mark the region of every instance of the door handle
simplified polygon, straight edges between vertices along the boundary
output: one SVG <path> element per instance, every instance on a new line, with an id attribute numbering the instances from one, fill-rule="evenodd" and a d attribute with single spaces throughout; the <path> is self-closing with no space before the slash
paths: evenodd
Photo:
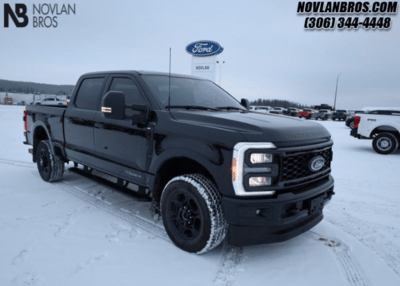
<path id="1" fill-rule="evenodd" d="M 98 128 L 103 129 L 104 128 L 104 124 L 99 123 L 95 123 L 94 127 L 95 125 L 95 128 Z"/>

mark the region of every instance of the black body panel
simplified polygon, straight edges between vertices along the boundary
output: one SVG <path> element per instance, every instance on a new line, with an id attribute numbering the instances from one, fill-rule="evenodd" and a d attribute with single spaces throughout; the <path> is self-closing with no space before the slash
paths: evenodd
<path id="1" fill-rule="evenodd" d="M 65 161 L 73 161 L 109 174 L 153 191 L 157 185 L 157 177 L 169 162 L 178 159 L 192 161 L 201 166 L 216 184 L 221 195 L 227 221 L 230 225 L 229 232 L 229 242 L 238 245 L 282 241 L 309 229 L 322 219 L 322 211 L 310 212 L 314 205 L 329 200 L 333 193 L 333 180 L 330 176 L 330 162 L 332 158 L 332 142 L 330 134 L 323 126 L 317 123 L 279 115 L 255 113 L 242 110 L 227 109 L 223 110 L 213 109 L 203 110 L 182 108 L 166 110 L 160 107 L 140 75 L 164 75 L 168 74 L 137 71 L 89 73 L 79 79 L 68 106 L 27 106 L 28 130 L 25 134 L 27 144 L 34 145 L 33 154 L 37 140 L 49 139 L 53 150 L 57 149 L 64 157 Z M 277 191 L 273 196 L 237 196 L 232 183 L 232 164 L 235 144 L 247 142 L 258 143 L 271 142 L 277 147 L 271 151 L 276 157 L 272 171 L 274 177 L 273 186 L 259 188 Z M 102 112 L 101 99 L 112 87 L 112 83 L 115 78 L 125 78 L 133 81 L 143 101 L 138 102 L 149 111 L 148 121 L 142 124 L 131 123 L 132 113 L 127 112 L 124 119 L 119 120 L 107 118 Z M 320 172 L 311 172 L 306 165 L 317 156 L 323 157 L 325 162 Z M 273 217 L 269 219 L 254 214 L 259 208 L 267 209 L 272 208 Z M 86 97 L 86 101 L 81 98 L 77 102 L 80 86 L 86 85 L 82 93 Z M 93 85 L 88 84 L 88 80 L 102 78 L 102 83 L 93 81 Z M 190 76 L 172 75 L 176 77 L 195 78 Z M 191 166 L 181 166 L 183 170 Z"/>

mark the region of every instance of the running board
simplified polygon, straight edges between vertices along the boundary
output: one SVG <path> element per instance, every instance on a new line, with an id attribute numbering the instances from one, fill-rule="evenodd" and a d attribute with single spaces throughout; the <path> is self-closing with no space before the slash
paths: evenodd
<path id="1" fill-rule="evenodd" d="M 150 196 L 148 194 L 144 193 L 144 188 L 139 186 L 139 190 L 137 191 L 128 188 L 127 185 L 123 186 L 121 184 L 115 183 L 101 177 L 94 175 L 91 171 L 89 172 L 82 169 L 80 169 L 76 167 L 72 167 L 68 169 L 69 171 L 77 174 L 97 182 L 107 187 L 113 188 L 112 189 L 125 194 L 133 198 L 134 200 L 139 201 L 143 201 L 148 202 L 152 200 Z M 120 179 L 118 179 L 118 182 L 120 182 Z"/>

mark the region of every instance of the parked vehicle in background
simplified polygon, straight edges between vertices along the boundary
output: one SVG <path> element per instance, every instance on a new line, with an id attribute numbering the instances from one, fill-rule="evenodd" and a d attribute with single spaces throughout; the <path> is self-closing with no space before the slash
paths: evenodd
<path id="1" fill-rule="evenodd" d="M 273 110 L 270 110 L 270 113 L 275 114 L 283 114 L 283 111 L 287 110 L 286 109 L 282 107 L 274 107 Z"/>
<path id="2" fill-rule="evenodd" d="M 43 99 L 39 101 L 37 101 L 36 100 L 35 105 L 67 105 L 67 100 L 60 100 L 59 98 L 55 97 L 48 97 Z"/>
<path id="3" fill-rule="evenodd" d="M 310 109 L 303 109 L 298 112 L 298 117 L 301 118 L 311 119 L 314 116 L 315 112 L 314 110 Z"/>
<path id="4" fill-rule="evenodd" d="M 320 104 L 322 105 L 318 105 L 310 106 L 314 109 L 319 110 L 325 109 L 326 110 L 331 110 L 332 112 L 333 108 L 333 107 L 327 104 Z"/>
<path id="5" fill-rule="evenodd" d="M 373 139 L 372 144 L 373 148 L 377 153 L 386 155 L 394 152 L 399 149 L 400 135 L 400 111 L 391 110 L 387 111 L 378 110 L 380 111 L 374 111 L 364 114 L 359 114 L 354 117 L 354 127 L 351 131 L 350 135 L 359 139 Z"/>
<path id="6" fill-rule="evenodd" d="M 334 120 L 334 122 L 337 118 L 339 121 L 346 120 L 346 119 L 348 115 L 346 110 L 334 110 L 336 111 L 332 112 L 332 120 Z"/>
<path id="7" fill-rule="evenodd" d="M 251 111 L 263 113 L 267 113 L 274 108 L 270 107 L 271 106 L 251 106 L 249 110 Z"/>
<path id="8" fill-rule="evenodd" d="M 318 111 L 314 114 L 315 121 L 316 120 L 320 120 L 318 119 L 324 120 L 328 120 L 331 116 L 331 112 L 328 110 L 320 110 Z"/>
<path id="9" fill-rule="evenodd" d="M 289 116 L 297 116 L 299 111 L 299 109 L 298 108 L 290 107 L 283 111 L 283 114 Z"/>
<path id="10" fill-rule="evenodd" d="M 361 110 L 357 110 L 355 111 L 354 111 L 352 115 L 347 117 L 346 122 L 345 120 L 345 125 L 351 128 L 352 129 L 353 129 L 354 123 L 354 117 L 357 113 L 358 114 L 366 113 L 366 111 Z"/>
<path id="11" fill-rule="evenodd" d="M 74 162 L 75 167 L 69 170 L 92 178 L 98 170 L 111 176 L 119 189 L 131 193 L 131 197 L 152 201 L 153 212 L 161 216 L 166 232 L 174 244 L 185 251 L 200 254 L 215 248 L 227 237 L 227 242 L 238 246 L 251 245 L 284 241 L 308 231 L 323 219 L 323 208 L 331 199 L 334 194 L 334 181 L 331 175 L 332 147 L 333 143 L 330 133 L 320 124 L 248 111 L 249 103 L 245 98 L 239 101 L 211 81 L 191 76 L 152 72 L 132 71 L 86 73 L 78 81 L 70 102 L 67 106 L 28 105 L 24 111 L 25 144 L 34 146 L 29 150 L 43 180 L 50 182 L 62 179 L 66 162 Z"/>

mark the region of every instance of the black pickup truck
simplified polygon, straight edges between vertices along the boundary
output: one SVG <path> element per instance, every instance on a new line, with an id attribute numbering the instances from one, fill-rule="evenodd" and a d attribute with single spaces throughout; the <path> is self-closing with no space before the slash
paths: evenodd
<path id="1" fill-rule="evenodd" d="M 334 122 L 337 118 L 340 121 L 344 121 L 346 120 L 348 115 L 346 110 L 334 110 L 336 111 L 332 112 L 332 119 Z"/>
<path id="2" fill-rule="evenodd" d="M 334 182 L 331 176 L 332 140 L 329 132 L 318 123 L 274 115 L 249 112 L 249 101 L 243 98 L 241 103 L 211 81 L 191 76 L 139 71 L 117 71 L 84 74 L 78 81 L 68 106 L 27 106 L 24 112 L 25 132 L 25 144 L 34 145 L 29 150 L 43 180 L 53 182 L 62 178 L 65 163 L 74 162 L 76 168 L 80 165 L 87 169 L 93 169 L 113 176 L 124 186 L 132 184 L 138 187 L 135 192 L 145 191 L 153 202 L 154 212 L 159 212 L 168 235 L 178 247 L 189 252 L 202 253 L 217 247 L 227 235 L 229 244 L 238 245 L 250 245 L 283 241 L 305 232 L 321 221 L 323 217 L 322 210 L 334 193 Z"/>

